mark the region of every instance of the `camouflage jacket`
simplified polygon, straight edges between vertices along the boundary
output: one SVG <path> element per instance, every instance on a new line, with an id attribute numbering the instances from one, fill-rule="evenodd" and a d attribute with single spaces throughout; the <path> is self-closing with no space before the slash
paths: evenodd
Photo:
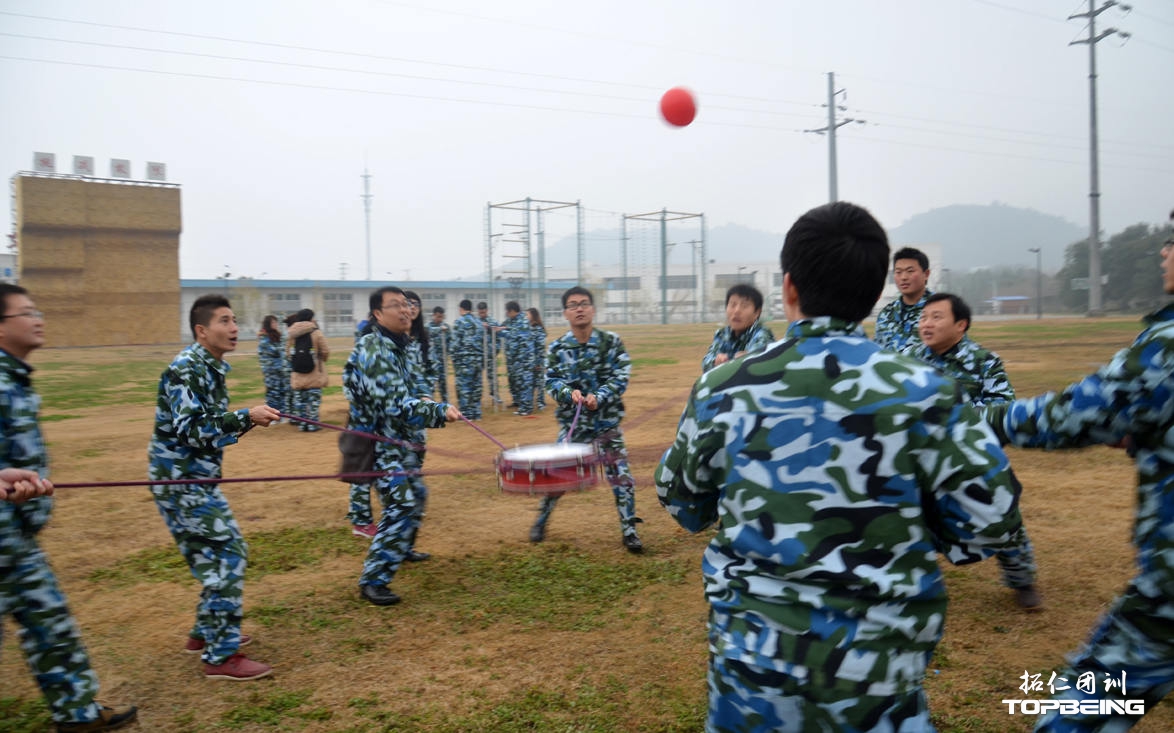
<path id="1" fill-rule="evenodd" d="M 506 356 L 510 359 L 517 359 L 525 354 L 529 354 L 531 348 L 530 329 L 527 317 L 520 313 L 507 319 L 504 324 L 505 328 L 500 334 L 504 340 Z"/>
<path id="2" fill-rule="evenodd" d="M 16 467 L 37 471 L 43 477 L 48 477 L 48 462 L 43 438 L 38 421 L 40 398 L 33 389 L 30 379 L 33 367 L 0 349 L 0 468 Z M 52 497 L 37 497 L 20 504 L 0 500 L 0 570 L 11 568 L 18 558 L 30 545 L 31 539 L 48 521 L 52 507 Z"/>
<path id="3" fill-rule="evenodd" d="M 874 341 L 884 348 L 899 352 L 912 344 L 919 343 L 918 327 L 920 316 L 928 298 L 934 292 L 927 288 L 915 305 L 906 305 L 900 295 L 881 309 L 876 319 Z"/>
<path id="4" fill-rule="evenodd" d="M 258 359 L 260 367 L 263 373 L 278 372 L 289 369 L 285 356 L 285 346 L 282 340 L 275 342 L 263 333 L 258 338 Z"/>
<path id="5" fill-rule="evenodd" d="M 483 326 L 480 320 L 472 313 L 467 313 L 458 317 L 453 324 L 450 352 L 454 359 L 470 357 L 480 359 L 484 355 Z"/>
<path id="6" fill-rule="evenodd" d="M 408 441 L 415 441 L 420 431 L 427 427 L 444 427 L 447 405 L 422 398 L 431 393 L 422 378 L 418 354 L 413 355 L 413 346 L 407 337 L 396 338 L 380 327 L 360 339 L 344 367 L 343 384 L 350 401 L 350 425 L 354 429 Z M 376 447 L 376 453 L 394 461 L 406 455 L 407 448 L 402 445 L 379 442 Z"/>
<path id="7" fill-rule="evenodd" d="M 1126 437 L 1138 470 L 1137 507 L 1132 540 L 1137 549 L 1137 562 L 1147 582 L 1134 582 L 1122 613 L 1129 614 L 1132 604 L 1142 598 L 1166 603 L 1167 620 L 1174 616 L 1174 428 L 1174 303 L 1146 317 L 1147 327 L 1129 347 L 1118 352 L 1106 366 L 1061 391 L 985 409 L 1000 439 L 1021 447 L 1063 448 L 1101 443 L 1116 444 Z M 1150 638 L 1169 640 L 1169 624 Z"/>
<path id="8" fill-rule="evenodd" d="M 585 395 L 596 394 L 599 409 L 594 410 L 582 409 L 573 434 L 569 437 L 572 442 L 587 442 L 618 427 L 624 415 L 623 395 L 628 385 L 631 367 L 628 354 L 618 334 L 594 328 L 586 344 L 580 344 L 573 333 L 569 331 L 549 345 L 546 363 L 545 388 L 557 403 L 556 419 L 562 428 L 568 428 L 574 420 L 576 408 L 571 399 L 572 392 L 577 389 Z"/>
<path id="9" fill-rule="evenodd" d="M 453 346 L 450 326 L 443 322 L 439 324 L 428 323 L 426 327 L 428 332 L 430 345 L 429 358 L 435 369 L 443 369 L 445 356 L 451 354 Z"/>
<path id="10" fill-rule="evenodd" d="M 696 382 L 674 441 L 656 472 L 658 498 L 677 522 L 692 533 L 718 524 L 701 562 L 711 610 L 710 651 L 827 687 L 857 681 L 869 682 L 868 694 L 895 694 L 918 686 L 932 650 L 942 634 L 946 598 L 938 551 L 955 563 L 973 562 L 1010 544 L 1019 525 L 1018 487 L 999 443 L 976 409 L 960 401 L 956 385 L 925 365 L 871 343 L 859 325 L 825 317 L 790 323 L 786 337 L 761 352 L 710 370 Z"/>
<path id="11" fill-rule="evenodd" d="M 230 411 L 226 377 L 231 368 L 225 361 L 216 358 L 197 342 L 182 350 L 163 373 L 159 381 L 154 432 L 148 447 L 150 477 L 155 479 L 212 478 L 220 477 L 223 448 L 237 442 L 240 436 L 252 427 L 247 408 Z"/>
<path id="12" fill-rule="evenodd" d="M 969 402 L 977 407 L 1014 400 L 1014 391 L 1008 379 L 1002 361 L 997 354 L 985 349 L 965 335 L 960 342 L 942 354 L 937 354 L 925 344 L 919 343 L 906 347 L 905 353 L 932 366 L 958 382 Z"/>
<path id="13" fill-rule="evenodd" d="M 761 320 L 757 320 L 753 324 L 740 334 L 735 334 L 728 325 L 715 331 L 713 342 L 702 360 L 702 370 L 707 371 L 713 367 L 716 357 L 720 354 L 725 354 L 731 361 L 739 352 L 756 353 L 764 349 L 775 340 L 773 333 Z"/>
<path id="14" fill-rule="evenodd" d="M 529 325 L 529 334 L 534 354 L 534 363 L 537 368 L 542 368 L 545 363 L 547 352 L 547 345 L 546 341 L 547 333 L 544 326 L 535 324 Z"/>

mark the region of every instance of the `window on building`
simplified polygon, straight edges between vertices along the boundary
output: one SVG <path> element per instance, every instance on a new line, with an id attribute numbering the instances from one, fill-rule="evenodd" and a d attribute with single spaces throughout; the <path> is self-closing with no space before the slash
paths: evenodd
<path id="1" fill-rule="evenodd" d="M 671 275 L 663 278 L 664 287 L 668 289 L 692 289 L 696 287 L 696 278 L 692 275 Z M 658 287 L 661 287 L 662 282 L 662 278 L 658 277 Z"/>
<path id="2" fill-rule="evenodd" d="M 640 276 L 629 276 L 627 277 L 616 277 L 604 278 L 604 286 L 605 290 L 640 290 Z"/>

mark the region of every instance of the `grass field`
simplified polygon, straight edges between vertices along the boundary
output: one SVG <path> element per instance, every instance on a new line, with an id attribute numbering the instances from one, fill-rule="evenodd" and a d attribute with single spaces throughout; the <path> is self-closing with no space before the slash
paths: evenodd
<path id="1" fill-rule="evenodd" d="M 191 731 L 699 731 L 705 715 L 705 603 L 701 591 L 700 556 L 708 535 L 689 536 L 658 506 L 651 480 L 657 462 L 674 435 L 677 420 L 714 328 L 710 326 L 617 326 L 634 360 L 625 424 L 647 552 L 636 557 L 623 550 L 610 491 L 598 489 L 564 497 L 540 546 L 526 541 L 537 501 L 499 492 L 492 463 L 498 448 L 462 423 L 430 432 L 428 460 L 431 500 L 418 547 L 434 554 L 429 562 L 405 565 L 392 586 L 405 602 L 379 609 L 358 598 L 356 583 L 367 542 L 349 534 L 345 485 L 335 481 L 280 481 L 226 485 L 225 491 L 250 544 L 244 630 L 257 638 L 248 655 L 276 666 L 274 677 L 247 683 L 205 681 L 196 658 L 181 651 L 199 594 L 144 487 L 61 490 L 53 520 L 41 536 L 102 680 L 104 699 L 139 705 L 142 731 Z M 999 700 L 1022 697 L 1020 675 L 1049 671 L 1084 638 L 1094 621 L 1134 572 L 1130 534 L 1136 479 L 1125 453 L 1097 447 L 1079 452 L 1010 452 L 1024 489 L 1023 514 L 1038 556 L 1045 611 L 1023 614 L 1000 583 L 996 562 L 946 570 L 951 602 L 945 637 L 932 663 L 926 684 L 936 724 L 941 731 L 1027 731 L 1033 720 L 1009 716 Z M 33 357 L 55 481 L 78 482 L 144 479 L 157 375 L 179 346 L 42 350 Z M 1136 319 L 979 322 L 971 334 L 1002 355 L 1019 395 L 1059 388 L 1092 370 L 1131 340 L 1140 327 Z M 253 431 L 226 452 L 225 476 L 300 476 L 333 472 L 339 463 L 335 432 L 301 433 L 289 424 Z M 49 718 L 17 646 L 12 621 L 5 618 L 0 660 L 0 733 L 45 731 Z M 488 409 L 481 426 L 508 445 L 553 442 L 557 430 L 550 409 L 531 420 Z M 234 408 L 263 402 L 260 376 L 251 342 L 229 358 Z M 342 356 L 332 362 L 322 421 L 344 424 L 346 408 L 339 386 Z M 1136 731 L 1174 730 L 1174 700 L 1153 709 Z M 344 355 L 350 340 L 337 339 L 330 345 Z"/>

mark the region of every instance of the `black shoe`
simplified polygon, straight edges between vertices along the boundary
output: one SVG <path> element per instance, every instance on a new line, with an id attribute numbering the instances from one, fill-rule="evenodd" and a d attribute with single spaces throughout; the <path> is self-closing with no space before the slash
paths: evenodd
<path id="1" fill-rule="evenodd" d="M 536 523 L 530 528 L 529 539 L 532 543 L 539 543 L 543 541 L 545 537 L 545 524 Z"/>
<path id="2" fill-rule="evenodd" d="M 402 600 L 398 595 L 391 591 L 386 586 L 362 585 L 360 593 L 362 597 L 371 603 L 378 606 L 390 606 L 398 603 Z"/>
<path id="3" fill-rule="evenodd" d="M 431 554 L 429 553 L 412 550 L 405 555 L 405 561 L 412 562 L 422 562 L 431 558 Z"/>
<path id="4" fill-rule="evenodd" d="M 137 716 L 137 708 L 133 706 L 120 706 L 116 708 L 101 705 L 99 711 L 99 717 L 93 721 L 82 723 L 57 723 L 56 728 L 58 732 L 69 731 L 105 731 L 120 728 L 134 721 Z"/>
<path id="5" fill-rule="evenodd" d="M 643 553 L 644 547 L 639 537 L 635 533 L 623 536 L 622 543 L 631 553 Z"/>
<path id="6" fill-rule="evenodd" d="M 1017 604 L 1025 611 L 1036 611 L 1042 609 L 1044 603 L 1034 585 L 1027 586 L 1014 589 Z"/>

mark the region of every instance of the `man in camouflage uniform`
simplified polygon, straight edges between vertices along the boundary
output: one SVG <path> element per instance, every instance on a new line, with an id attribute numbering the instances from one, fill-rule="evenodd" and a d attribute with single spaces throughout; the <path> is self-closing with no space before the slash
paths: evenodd
<path id="1" fill-rule="evenodd" d="M 557 405 L 556 418 L 560 427 L 557 442 L 593 443 L 602 455 L 605 477 L 612 488 L 620 524 L 623 546 L 633 553 L 642 553 L 643 547 L 635 525 L 642 521 L 635 513 L 635 484 L 629 466 L 620 423 L 624 415 L 623 396 L 630 378 L 630 359 L 618 334 L 595 328 L 593 298 L 589 290 L 576 285 L 563 293 L 562 302 L 571 330 L 550 345 L 547 359 L 546 388 Z M 530 541 L 539 543 L 545 539 L 546 525 L 560 495 L 547 495 L 541 500 L 537 519 L 530 531 Z"/>
<path id="2" fill-rule="evenodd" d="M 482 414 L 481 407 L 481 395 L 482 389 L 481 378 L 484 356 L 484 327 L 473 313 L 471 300 L 465 299 L 459 303 L 460 315 L 453 323 L 451 349 L 458 405 L 461 413 L 468 419 L 480 419 Z"/>
<path id="3" fill-rule="evenodd" d="M 48 480 L 48 461 L 38 419 L 40 398 L 31 385 L 32 368 L 26 361 L 30 353 L 44 344 L 44 319 L 23 287 L 0 282 L 0 489 L 0 593 L 0 618 L 11 615 L 21 629 L 18 638 L 58 731 L 98 731 L 119 728 L 137 718 L 136 707 L 111 708 L 96 702 L 99 686 L 77 627 L 47 559 L 35 537 L 49 519 L 52 508 L 52 485 Z"/>
<path id="4" fill-rule="evenodd" d="M 739 283 L 729 288 L 726 295 L 726 309 L 727 325 L 717 330 L 710 348 L 702 360 L 702 370 L 706 371 L 735 358 L 760 351 L 775 340 L 772 332 L 761 320 L 764 299 L 761 292 L 751 284 Z"/>
<path id="5" fill-rule="evenodd" d="M 162 374 L 159 382 L 154 431 L 148 447 L 149 475 L 152 480 L 208 479 L 208 483 L 172 485 L 160 483 L 149 487 L 158 509 L 202 591 L 186 650 L 201 653 L 206 678 L 245 681 L 270 675 L 271 666 L 251 660 L 237 650 L 252 640 L 240 633 L 248 547 L 226 499 L 214 479 L 220 478 L 224 447 L 236 443 L 252 426 L 267 426 L 279 419 L 280 412 L 267 405 L 230 410 L 226 378 L 230 368 L 223 356 L 237 347 L 238 327 L 228 300 L 219 294 L 197 297 L 189 313 L 189 324 L 196 342 L 180 352 Z"/>
<path id="6" fill-rule="evenodd" d="M 500 331 L 505 343 L 504 347 L 510 393 L 517 410 L 515 414 L 522 416 L 531 415 L 533 410 L 533 392 L 534 350 L 529 331 L 528 318 L 522 312 L 519 304 L 515 301 L 511 301 L 506 304 L 507 318 Z"/>
<path id="7" fill-rule="evenodd" d="M 483 301 L 477 303 L 477 317 L 483 328 L 482 333 L 483 343 L 482 348 L 485 377 L 491 401 L 497 405 L 501 405 L 499 386 L 497 382 L 497 358 L 502 349 L 503 339 L 500 333 L 500 324 L 494 319 L 489 316 L 487 303 Z"/>
<path id="8" fill-rule="evenodd" d="M 907 347 L 903 352 L 934 367 L 957 382 L 961 388 L 965 399 L 977 407 L 1005 403 L 1014 399 L 1014 391 L 1008 379 L 1000 357 L 969 338 L 968 331 L 971 321 L 971 311 L 968 305 L 956 295 L 938 292 L 927 297 L 919 322 L 920 341 Z M 1014 550 L 1000 550 L 996 556 L 1001 567 L 1004 583 L 1015 592 L 1016 602 L 1027 611 L 1042 608 L 1042 601 L 1035 586 L 1036 566 L 1033 548 L 1025 528 L 1021 528 Z"/>
<path id="9" fill-rule="evenodd" d="M 394 439 L 394 443 L 378 442 L 375 447 L 375 470 L 386 474 L 374 481 L 384 507 L 359 580 L 361 596 L 374 605 L 387 606 L 400 602 L 400 597 L 387 587 L 411 550 L 411 542 L 420 522 L 419 503 L 409 474 L 420 469 L 421 446 L 412 440 L 416 432 L 427 427 L 442 427 L 448 422 L 462 417 L 455 407 L 419 396 L 422 386 L 411 344 L 412 311 L 403 290 L 389 285 L 376 291 L 369 298 L 376 325 L 373 331 L 360 339 L 344 368 L 344 388 L 350 399 L 349 425 L 354 429 Z"/>
<path id="10" fill-rule="evenodd" d="M 441 402 L 448 402 L 446 363 L 450 347 L 450 327 L 444 322 L 445 310 L 442 306 L 435 306 L 432 312 L 432 320 L 427 326 L 430 345 L 429 356 L 434 377 L 433 393 L 438 391 Z"/>
<path id="11" fill-rule="evenodd" d="M 898 288 L 900 296 L 882 308 L 876 320 L 874 340 L 884 348 L 899 352 L 918 341 L 917 330 L 921 312 L 927 299 L 933 292 L 927 288 L 930 273 L 928 258 L 922 251 L 907 246 L 899 250 L 893 256 L 894 281 Z"/>
<path id="12" fill-rule="evenodd" d="M 786 236 L 782 256 L 784 310 L 790 322 L 785 338 L 761 352 L 707 371 L 695 384 L 675 438 L 655 474 L 660 501 L 681 526 L 694 533 L 718 524 L 701 563 L 710 606 L 709 731 L 932 731 L 922 684 L 927 664 L 942 631 L 947 596 L 937 553 L 955 563 L 974 562 L 1006 545 L 1019 525 L 1018 488 L 1002 449 L 976 409 L 960 402 L 956 385 L 926 365 L 870 343 L 861 325 L 883 289 L 889 248 L 884 230 L 864 208 L 842 202 L 818 207 L 800 217 Z"/>
<path id="13" fill-rule="evenodd" d="M 1145 318 L 1146 327 L 1129 347 L 1118 352 L 1109 364 L 1060 392 L 987 408 L 988 416 L 1001 440 L 1020 447 L 1048 449 L 1096 444 L 1125 445 L 1138 469 L 1137 506 L 1133 532 L 1139 570 L 1122 595 L 1115 599 L 1082 649 L 1070 658 L 1067 670 L 1061 673 L 1068 681 L 1068 689 L 1056 693 L 1055 698 L 1066 702 L 1099 698 L 1144 699 L 1148 710 L 1174 690 L 1174 375 L 1174 304 L 1169 304 Z M 1036 731 L 1123 731 L 1133 726 L 1141 716 L 1121 714 L 1095 715 L 1080 713 L 1062 714 L 1053 709 L 1038 719 Z M 1164 292 L 1174 295 L 1174 237 L 1166 242 L 1160 252 Z M 1081 691 L 1075 682 L 1086 673 L 1097 680 L 1093 690 Z M 1108 690 L 1100 682 L 1107 676 L 1121 678 L 1126 684 Z"/>

